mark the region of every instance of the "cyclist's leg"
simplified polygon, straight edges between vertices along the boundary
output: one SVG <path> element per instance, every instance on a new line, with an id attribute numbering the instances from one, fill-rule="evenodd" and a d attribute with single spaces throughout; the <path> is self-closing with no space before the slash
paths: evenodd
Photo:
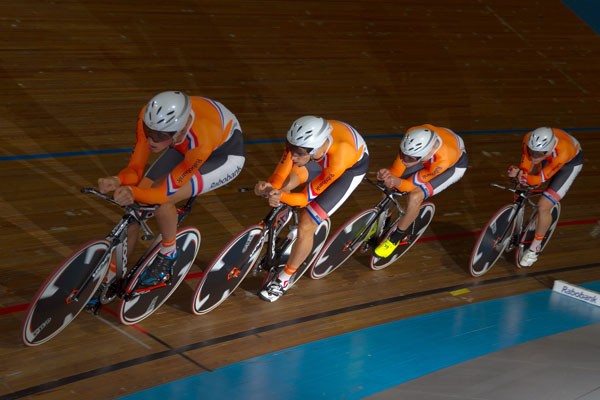
<path id="1" fill-rule="evenodd" d="M 419 215 L 424 200 L 440 193 L 462 178 L 465 174 L 468 163 L 468 159 L 466 151 L 456 163 L 441 174 L 427 182 L 420 182 L 417 188 L 409 193 L 405 213 L 399 220 L 395 231 L 390 234 L 387 240 L 383 241 L 375 250 L 375 254 L 379 257 L 389 257 L 406 237 L 409 229 Z"/>
<path id="2" fill-rule="evenodd" d="M 538 217 L 536 229 L 536 236 L 544 236 L 552 222 L 551 210 L 555 204 L 560 202 L 564 197 L 570 188 L 575 179 L 581 171 L 583 161 L 582 152 L 579 152 L 575 158 L 561 168 L 551 179 L 546 189 L 544 190 L 543 195 L 538 202 Z"/>
<path id="3" fill-rule="evenodd" d="M 309 267 L 304 263 L 311 263 L 324 243 L 315 244 L 313 240 L 317 227 L 339 209 L 361 182 L 368 169 L 368 154 L 365 154 L 357 163 L 346 171 L 315 199 L 307 205 L 299 220 L 298 237 L 293 246 L 286 266 L 272 282 L 268 283 L 264 290 L 259 293 L 260 297 L 268 301 L 275 301 L 287 290 L 291 275 L 301 270 L 302 274 Z"/>
<path id="4" fill-rule="evenodd" d="M 229 139 L 211 154 L 189 181 L 177 190 L 174 184 L 168 184 L 172 181 L 170 173 L 166 178 L 154 182 L 153 187 L 163 187 L 167 192 L 167 200 L 155 213 L 156 220 L 162 235 L 162 246 L 156 259 L 149 269 L 148 278 L 144 277 L 141 282 L 146 286 L 158 284 L 156 279 L 160 280 L 167 276 L 168 270 L 174 263 L 177 257 L 177 250 L 175 246 L 175 239 L 177 232 L 178 217 L 176 204 L 180 202 L 223 186 L 239 175 L 245 161 L 242 136 L 241 131 L 235 130 Z M 163 173 L 166 166 L 171 166 L 177 159 L 176 155 L 172 155 L 162 166 Z"/>
<path id="5" fill-rule="evenodd" d="M 176 203 L 187 199 L 192 196 L 193 191 L 190 182 L 177 189 L 168 184 L 169 175 L 184 159 L 184 155 L 173 148 L 169 148 L 151 165 L 138 187 L 145 189 L 151 189 L 164 190 L 167 194 L 167 200 L 155 212 L 155 218 L 161 234 L 161 253 L 155 259 L 151 266 L 147 268 L 140 280 L 143 286 L 153 286 L 169 278 L 169 265 L 175 262 L 176 254 L 175 241 L 177 230 L 177 214 Z M 138 237 L 139 227 L 134 225 L 128 233 L 130 235 L 128 251 L 134 247 L 133 245 Z"/>
<path id="6" fill-rule="evenodd" d="M 306 209 L 301 214 L 299 219 L 297 240 L 294 243 L 287 263 L 285 272 L 289 275 L 293 274 L 303 261 L 308 257 L 313 245 L 313 238 L 319 223 L 310 214 Z"/>
<path id="7" fill-rule="evenodd" d="M 288 263 L 295 271 L 306 259 L 313 247 L 313 236 L 318 226 L 336 212 L 360 183 L 366 173 L 366 169 L 368 166 L 368 157 L 366 154 L 356 165 L 346 171 L 334 182 L 314 200 L 308 204 L 305 210 L 300 217 L 298 232 L 298 238 L 295 243 L 289 258 Z"/>
<path id="8" fill-rule="evenodd" d="M 155 213 L 155 217 L 158 225 L 161 232 L 163 241 L 168 240 L 172 241 L 175 237 L 177 226 L 177 218 L 176 203 L 180 201 L 187 200 L 193 193 L 191 182 L 189 182 L 180 188 L 176 188 L 166 182 L 174 168 L 184 160 L 184 155 L 173 148 L 168 148 L 151 166 L 138 186 L 145 189 L 150 188 L 157 189 L 163 187 L 167 195 L 167 200 Z"/>
<path id="9" fill-rule="evenodd" d="M 411 191 L 407 197 L 407 203 L 405 211 L 405 214 L 401 216 L 398 222 L 397 229 L 401 231 L 406 231 L 414 221 L 418 215 L 420 207 L 425 199 L 425 193 L 421 190 L 417 189 L 412 191 Z"/>
<path id="10" fill-rule="evenodd" d="M 537 219 L 536 230 L 535 237 L 541 237 L 540 241 L 546 233 L 552 222 L 551 210 L 555 203 L 542 195 L 537 204 Z"/>
<path id="11" fill-rule="evenodd" d="M 523 253 L 521 260 L 519 262 L 520 266 L 527 267 L 531 266 L 537 260 L 537 256 L 541 251 L 543 241 L 553 223 L 552 209 L 562 200 L 570 188 L 575 179 L 581 171 L 583 162 L 582 152 L 580 151 L 577 156 L 566 164 L 553 176 L 538 203 L 536 223 L 535 235 L 527 251 Z"/>
<path id="12" fill-rule="evenodd" d="M 368 169 L 368 154 L 365 154 L 356 164 L 347 170 L 323 192 L 315 199 L 307 205 L 305 212 L 303 216 L 308 220 L 314 221 L 314 228 L 315 230 L 321 223 L 329 218 L 341 207 L 362 181 Z M 303 258 L 292 259 L 294 252 L 293 248 L 290 257 L 292 265 L 297 267 L 301 264 L 306 261 L 307 256 L 311 254 L 311 248 L 314 256 L 316 256 L 312 240 L 314 235 L 314 229 L 310 238 L 310 246 L 307 253 Z"/>
<path id="13" fill-rule="evenodd" d="M 455 164 L 438 176 L 430 180 L 428 183 L 421 186 L 421 191 L 423 194 L 423 198 L 419 203 L 420 196 L 415 195 L 417 198 L 413 207 L 417 207 L 411 222 L 407 223 L 401 219 L 398 225 L 399 229 L 408 229 L 410 225 L 418 215 L 422 202 L 427 199 L 439 194 L 458 181 L 463 177 L 466 171 L 468 163 L 468 157 L 466 152 L 463 152 L 463 154 Z M 411 197 L 409 194 L 409 203 L 407 209 L 411 206 Z"/>

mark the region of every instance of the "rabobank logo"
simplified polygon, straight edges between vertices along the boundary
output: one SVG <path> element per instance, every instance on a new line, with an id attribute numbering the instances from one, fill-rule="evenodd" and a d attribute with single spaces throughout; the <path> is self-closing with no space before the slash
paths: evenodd
<path id="1" fill-rule="evenodd" d="M 553 287 L 553 291 L 566 296 L 583 301 L 591 305 L 600 306 L 600 293 L 587 289 L 577 286 L 561 280 L 555 280 Z"/>
<path id="2" fill-rule="evenodd" d="M 599 304 L 598 301 L 598 297 L 599 296 L 595 295 L 588 294 L 580 290 L 576 290 L 566 285 L 562 285 L 561 293 L 571 297 L 577 298 L 584 301 L 595 304 Z"/>

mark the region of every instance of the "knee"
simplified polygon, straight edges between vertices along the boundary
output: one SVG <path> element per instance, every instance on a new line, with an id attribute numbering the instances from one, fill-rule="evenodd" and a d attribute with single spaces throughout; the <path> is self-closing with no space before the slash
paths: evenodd
<path id="1" fill-rule="evenodd" d="M 541 213 L 545 214 L 549 214 L 554 204 L 546 198 L 542 198 L 538 203 L 538 212 Z"/>
<path id="2" fill-rule="evenodd" d="M 416 189 L 409 193 L 408 198 L 408 206 L 411 207 L 420 207 L 424 199 L 424 194 L 422 190 L 418 189 Z"/>
<path id="3" fill-rule="evenodd" d="M 176 210 L 175 204 L 168 202 L 160 205 L 155 212 L 155 215 L 159 216 L 169 214 Z"/>
<path id="4" fill-rule="evenodd" d="M 298 225 L 298 236 L 301 237 L 313 237 L 315 233 L 317 228 L 317 224 L 315 222 L 312 218 L 308 217 L 309 218 L 301 218 Z"/>

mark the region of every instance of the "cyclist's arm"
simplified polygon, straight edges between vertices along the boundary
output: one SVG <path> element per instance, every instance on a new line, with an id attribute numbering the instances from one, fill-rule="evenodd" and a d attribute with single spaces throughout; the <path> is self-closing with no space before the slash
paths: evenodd
<path id="1" fill-rule="evenodd" d="M 280 201 L 289 205 L 292 206 L 304 207 L 321 193 L 346 171 L 344 169 L 340 170 L 335 168 L 327 168 L 317 177 L 307 185 L 301 192 L 293 193 L 289 193 L 283 192 Z"/>
<path id="2" fill-rule="evenodd" d="M 158 187 L 146 188 L 132 187 L 134 195 L 136 201 L 148 204 L 162 204 L 166 202 L 169 196 L 173 194 L 190 181 L 190 180 L 203 164 L 210 155 L 215 145 L 209 136 L 203 135 L 197 137 L 202 141 L 198 146 L 186 153 L 183 161 L 172 170 Z"/>
<path id="3" fill-rule="evenodd" d="M 522 154 L 521 161 L 519 167 L 521 171 L 525 171 L 526 173 L 530 173 L 532 169 L 532 164 L 531 160 L 528 156 L 527 143 L 529 135 L 526 135 L 523 140 L 522 145 Z"/>
<path id="4" fill-rule="evenodd" d="M 445 171 L 451 166 L 447 158 L 437 157 L 434 161 L 423 169 L 412 175 L 412 177 L 408 179 L 402 179 L 400 184 L 397 188 L 398 191 L 405 192 L 409 192 L 414 190 L 418 187 L 420 187 L 420 183 L 428 182 Z M 390 171 L 396 176 L 401 177 L 406 168 L 398 155 Z"/>
<path id="5" fill-rule="evenodd" d="M 291 153 L 285 149 L 284 152 L 273 173 L 267 181 L 276 189 L 281 189 L 284 185 L 292 169 L 293 165 L 291 158 Z"/>
<path id="6" fill-rule="evenodd" d="M 350 167 L 355 163 L 354 155 L 350 149 L 344 149 L 342 148 L 333 155 L 329 155 L 328 166 L 322 170 L 321 174 L 314 179 L 306 186 L 302 192 L 294 193 L 283 193 L 281 197 L 281 201 L 291 206 L 295 206 L 304 207 L 311 201 L 324 191 Z M 345 145 L 339 144 L 343 147 Z"/>
<path id="7" fill-rule="evenodd" d="M 531 175 L 527 175 L 527 184 L 531 186 L 538 186 L 549 180 L 553 176 L 563 167 L 566 162 L 561 156 L 554 158 L 553 157 L 552 161 L 541 170 L 540 174 Z"/>
<path id="8" fill-rule="evenodd" d="M 136 138 L 136 141 L 134 149 L 127 167 L 120 171 L 117 176 L 119 179 L 122 185 L 135 185 L 139 183 L 143 177 L 145 167 L 150 154 L 150 150 L 147 144 L 147 140 L 143 131 L 143 125 L 140 112 L 140 118 L 138 118 Z"/>
<path id="9" fill-rule="evenodd" d="M 397 155 L 391 168 L 390 167 L 390 171 L 395 177 L 401 178 L 406 170 L 406 166 L 403 163 L 399 155 Z M 409 191 L 414 189 L 414 185 L 410 181 L 405 179 L 401 179 L 400 185 L 395 188 L 400 191 Z"/>

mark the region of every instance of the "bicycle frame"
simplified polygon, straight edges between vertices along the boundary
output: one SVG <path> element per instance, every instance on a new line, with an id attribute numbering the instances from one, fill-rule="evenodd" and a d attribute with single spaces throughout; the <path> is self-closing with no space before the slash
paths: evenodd
<path id="1" fill-rule="evenodd" d="M 82 188 L 81 192 L 87 194 L 91 194 L 101 198 L 125 209 L 126 213 L 107 236 L 106 239 L 109 243 L 108 251 L 102 257 L 93 273 L 87 276 L 86 278 L 66 299 L 67 303 L 79 300 L 79 295 L 89 284 L 105 267 L 113 252 L 116 248 L 116 282 L 123 282 L 125 275 L 125 268 L 127 264 L 127 248 L 128 228 L 131 223 L 138 223 L 141 227 L 143 232 L 142 237 L 143 240 L 150 240 L 154 239 L 154 235 L 146 221 L 153 217 L 158 205 L 143 206 L 138 204 L 134 204 L 127 206 L 122 206 L 115 201 L 112 197 L 102 193 L 93 188 Z M 183 207 L 177 209 L 178 215 L 178 225 L 190 211 L 197 197 L 191 197 Z M 129 271 L 129 275 L 134 274 L 140 263 L 139 260 L 134 267 Z M 153 246 L 149 246 L 145 254 L 141 257 L 140 262 L 144 259 L 148 252 Z"/>
<path id="2" fill-rule="evenodd" d="M 277 235 L 276 229 L 277 227 L 277 223 L 284 223 L 276 219 L 280 214 L 280 212 L 287 209 L 291 211 L 293 221 L 291 222 L 290 231 L 296 229 L 298 225 L 298 214 L 295 208 L 285 204 L 281 204 L 277 207 L 273 208 L 260 224 L 266 227 L 265 228 L 261 241 L 264 245 L 265 241 L 267 244 L 267 249 L 265 254 L 256 265 L 255 272 L 265 271 L 269 272 L 277 260 L 276 257 L 277 243 L 276 245 Z M 287 236 L 279 246 L 282 248 L 288 244 L 291 239 Z M 257 246 L 257 251 L 261 250 L 263 246 Z"/>
<path id="3" fill-rule="evenodd" d="M 515 207 L 511 213 L 510 222 L 500 237 L 499 243 L 505 243 L 508 235 L 510 235 L 510 242 L 504 247 L 509 251 L 518 245 L 519 238 L 524 227 L 523 221 L 524 217 L 525 207 L 529 204 L 535 212 L 537 205 L 531 201 L 530 197 L 534 195 L 539 195 L 544 191 L 528 186 L 522 185 L 516 180 L 512 188 L 492 183 L 491 186 L 496 188 L 510 191 L 516 195 L 514 202 Z"/>
<path id="4" fill-rule="evenodd" d="M 384 211 L 392 205 L 395 207 L 399 215 L 400 216 L 404 215 L 405 212 L 396 199 L 409 194 L 405 192 L 400 192 L 395 189 L 391 189 L 380 183 L 374 181 L 365 176 L 363 180 L 373 185 L 384 193 L 385 197 L 378 202 L 375 206 L 378 212 L 365 226 L 361 232 L 354 238 L 354 240 L 347 244 L 346 248 L 352 252 L 366 240 L 368 234 L 370 233 L 374 223 Z M 378 226 L 378 230 L 384 227 Z M 376 233 L 381 234 L 381 231 Z"/>

